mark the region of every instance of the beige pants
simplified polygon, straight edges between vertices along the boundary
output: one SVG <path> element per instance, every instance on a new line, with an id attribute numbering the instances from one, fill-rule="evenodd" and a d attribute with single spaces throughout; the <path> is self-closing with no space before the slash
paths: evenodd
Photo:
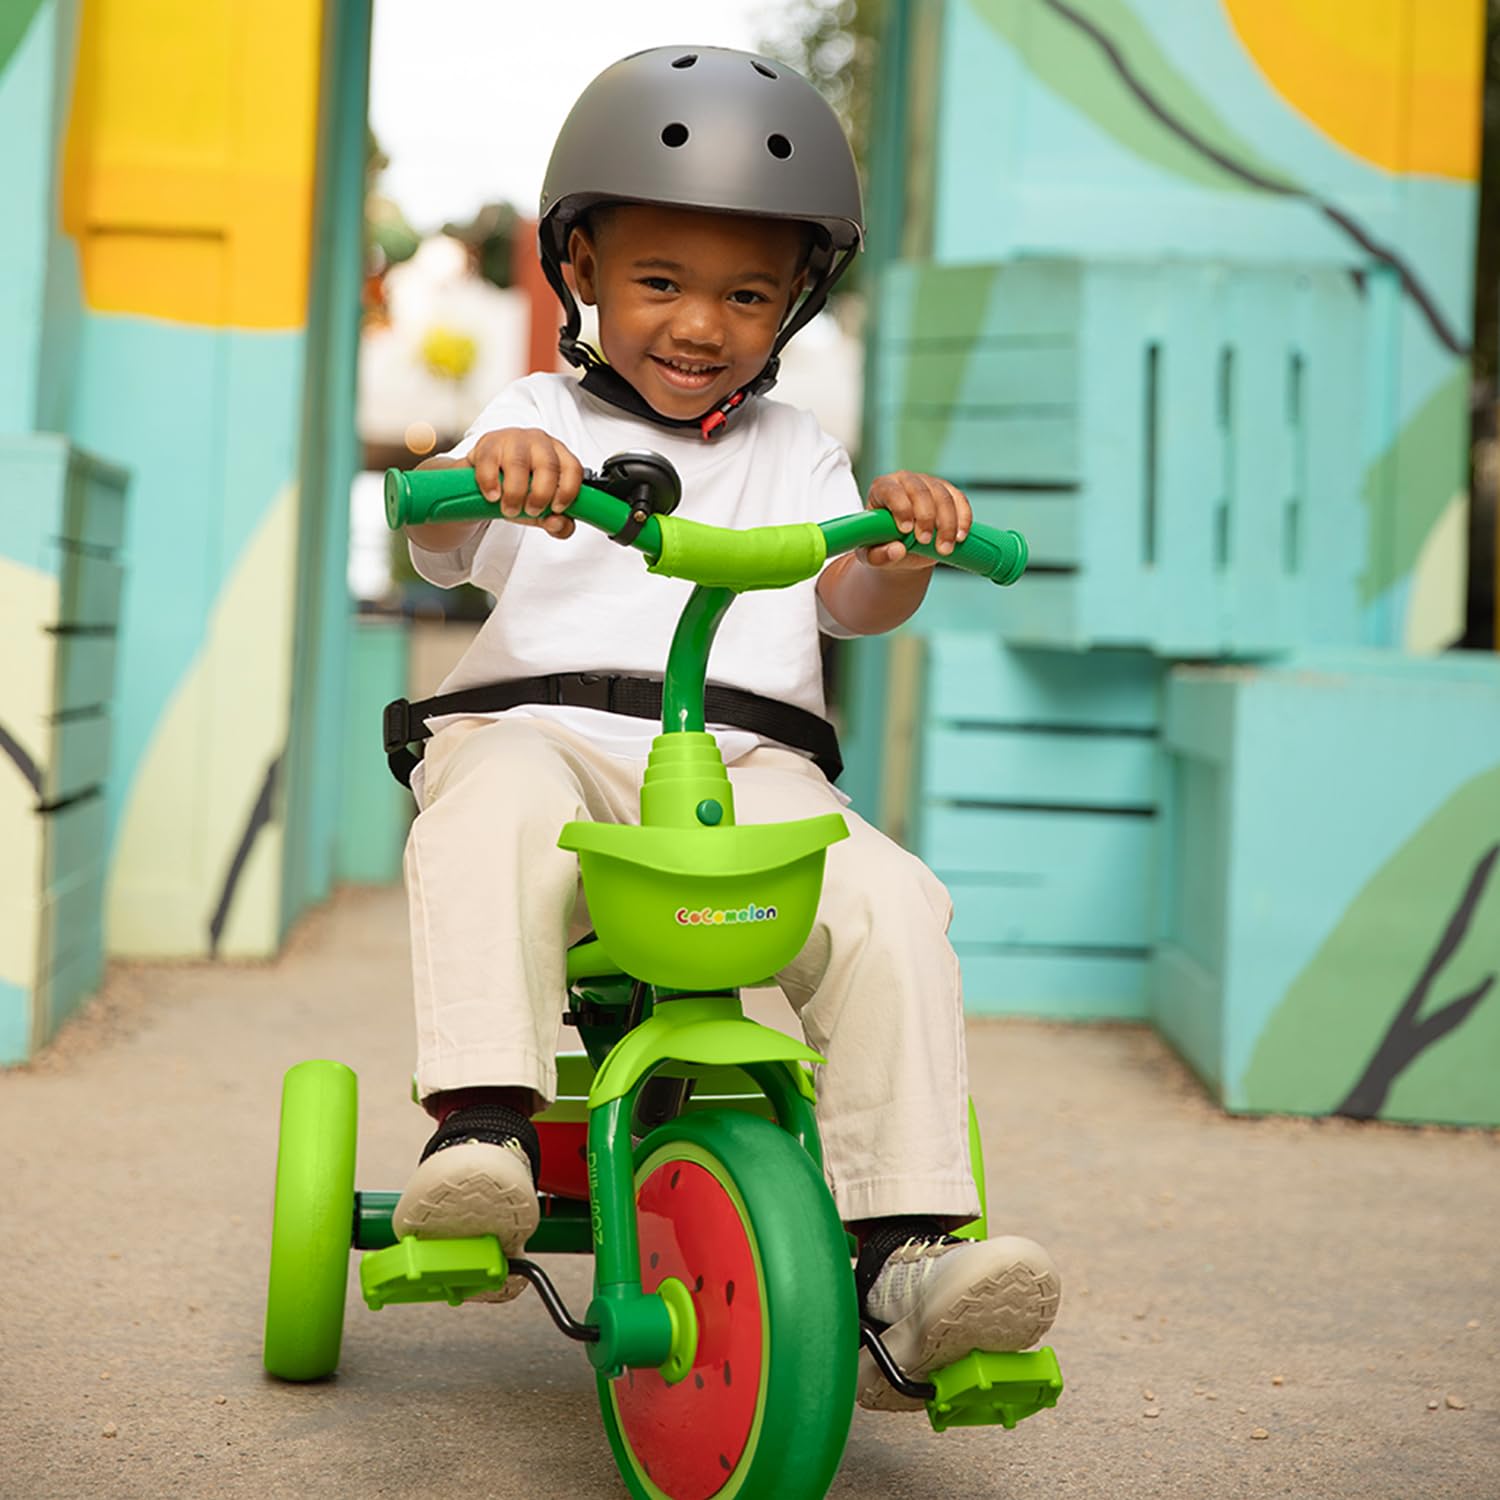
<path id="1" fill-rule="evenodd" d="M 637 822 L 641 763 L 601 753 L 580 737 L 542 719 L 455 722 L 432 737 L 425 756 L 424 809 L 415 820 L 406 850 L 418 1037 L 417 1085 L 420 1094 L 475 1085 L 529 1086 L 551 1100 L 565 991 L 565 948 L 587 930 L 575 856 L 555 844 L 563 823 L 573 820 Z M 739 823 L 772 822 L 842 811 L 851 835 L 828 850 L 824 888 L 812 934 L 799 957 L 776 977 L 812 1046 L 828 1060 L 819 1071 L 817 1109 L 827 1174 L 844 1220 L 901 1214 L 973 1217 L 979 1209 L 967 1147 L 967 1085 L 959 965 L 945 934 L 953 910 L 946 890 L 921 862 L 839 803 L 821 772 L 793 752 L 761 747 L 730 766 Z"/>

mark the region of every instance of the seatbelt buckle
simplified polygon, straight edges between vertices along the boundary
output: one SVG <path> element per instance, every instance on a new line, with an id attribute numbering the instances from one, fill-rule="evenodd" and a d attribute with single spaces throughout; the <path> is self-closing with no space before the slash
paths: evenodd
<path id="1" fill-rule="evenodd" d="M 386 703 L 383 713 L 383 736 L 384 750 L 388 755 L 406 747 L 413 738 L 410 721 L 410 701 L 402 698 Z"/>
<path id="2" fill-rule="evenodd" d="M 607 712 L 612 711 L 613 687 L 613 678 L 607 674 L 587 673 L 566 673 L 557 675 L 560 702 L 568 705 L 589 708 Z"/>

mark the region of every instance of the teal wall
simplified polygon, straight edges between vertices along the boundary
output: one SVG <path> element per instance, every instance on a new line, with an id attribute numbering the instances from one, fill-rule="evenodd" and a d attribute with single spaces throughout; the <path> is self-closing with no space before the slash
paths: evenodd
<path id="1" fill-rule="evenodd" d="M 360 293 L 369 0 L 268 0 L 260 5 L 183 11 L 178 26 L 158 31 L 146 0 L 86 9 L 69 0 L 10 6 L 0 18 L 0 134 L 13 145 L 0 162 L 0 184 L 13 213 L 0 250 L 0 435 L 54 434 L 130 476 L 130 508 L 117 556 L 124 570 L 115 643 L 108 774 L 97 791 L 107 809 L 92 857 L 107 868 L 106 927 L 112 952 L 136 954 L 271 954 L 296 914 L 327 893 L 337 860 L 349 604 L 344 582 L 348 484 L 357 461 L 352 402 Z M 181 95 L 204 75 L 227 81 L 212 109 Z M 36 654 L 18 668 L 38 677 Z"/>
<path id="2" fill-rule="evenodd" d="M 1339 1109 L 1407 993 L 1390 976 L 1420 973 L 1468 870 L 1482 868 L 1494 737 L 1483 692 L 1432 655 L 1459 635 L 1464 615 L 1468 392 L 1482 8 L 1478 0 L 1371 8 L 1350 0 L 944 0 L 934 4 L 892 3 L 872 158 L 872 309 L 863 448 L 867 477 L 901 467 L 939 473 L 964 487 L 980 520 L 1026 532 L 1033 568 L 1009 591 L 940 571 L 919 614 L 896 639 L 858 642 L 846 675 L 848 791 L 931 864 L 953 891 L 968 1006 L 982 1012 L 1154 1018 L 1230 1108 Z M 1491 1002 L 1459 1010 L 1451 1037 L 1370 1111 L 1397 1117 L 1495 1121 Z M 1480 983 L 1494 895 L 1487 885 L 1454 984 Z M 1383 987 L 1350 955 L 1373 930 L 1385 933 Z M 1458 805 L 1480 819 L 1467 846 L 1455 843 Z M 1329 650 L 1380 649 L 1332 672 Z M 1296 1059 L 1331 1059 L 1313 1088 Z M 1392 921 L 1404 901 L 1423 919 Z"/>
<path id="3" fill-rule="evenodd" d="M 940 7 L 918 7 L 929 23 L 939 9 L 937 125 L 907 161 L 911 178 L 931 176 L 929 213 L 912 215 L 905 251 L 940 264 L 992 263 L 1039 255 L 1093 260 L 1121 258 L 1337 269 L 1362 278 L 1370 357 L 1348 372 L 1364 393 L 1359 481 L 1372 530 L 1360 582 L 1363 639 L 1370 644 L 1431 648 L 1451 638 L 1462 608 L 1456 555 L 1418 597 L 1417 560 L 1466 484 L 1466 359 L 1471 318 L 1476 192 L 1473 179 L 1397 171 L 1349 150 L 1281 93 L 1237 30 L 1226 6 L 1152 0 L 946 0 Z M 1443 19 L 1429 22 L 1443 43 L 1454 27 L 1450 4 Z M 1456 544 L 1463 520 L 1450 513 L 1446 521 Z M 1324 0 L 1314 11 L 1339 12 L 1343 0 Z M 1330 52 L 1325 67 L 1335 73 L 1344 60 Z"/>

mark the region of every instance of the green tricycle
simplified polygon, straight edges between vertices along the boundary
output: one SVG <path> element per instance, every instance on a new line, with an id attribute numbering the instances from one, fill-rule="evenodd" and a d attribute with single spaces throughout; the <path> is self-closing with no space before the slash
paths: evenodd
<path id="1" fill-rule="evenodd" d="M 739 989 L 766 983 L 801 951 L 815 920 L 827 847 L 848 834 L 839 814 L 777 824 L 737 825 L 731 782 L 703 716 L 707 660 L 715 632 L 738 591 L 788 586 L 816 576 L 829 556 L 894 540 L 1005 585 L 1026 567 L 1024 538 L 977 524 L 947 556 L 901 532 L 889 511 L 866 511 L 823 523 L 730 530 L 674 516 L 681 482 L 658 454 L 630 452 L 590 475 L 567 514 L 646 554 L 650 571 L 694 582 L 671 645 L 662 688 L 663 722 L 644 773 L 638 825 L 567 823 L 558 844 L 577 853 L 594 932 L 567 953 L 568 1014 L 583 1050 L 560 1057 L 558 1098 L 539 1118 L 541 1220 L 522 1257 L 505 1257 L 495 1237 L 396 1241 L 391 1221 L 398 1192 L 355 1191 L 356 1076 L 341 1063 L 309 1060 L 289 1069 L 283 1091 L 264 1351 L 265 1368 L 287 1381 L 310 1381 L 333 1374 L 339 1359 L 350 1248 L 363 1251 L 359 1279 L 368 1306 L 438 1300 L 457 1305 L 518 1275 L 530 1282 L 561 1332 L 582 1344 L 594 1369 L 605 1430 L 628 1493 L 643 1500 L 824 1497 L 838 1468 L 850 1426 L 862 1345 L 897 1392 L 925 1404 L 934 1429 L 999 1423 L 1007 1427 L 1056 1402 L 1063 1385 L 1053 1351 L 977 1352 L 918 1381 L 901 1370 L 857 1305 L 850 1244 L 822 1172 L 811 1048 L 742 1014 Z M 386 474 L 389 525 L 496 518 L 468 468 Z M 593 1253 L 594 1297 L 578 1321 L 531 1254 Z M 971 1103 L 971 1152 L 983 1204 L 983 1163 Z M 962 1232 L 983 1237 L 983 1218 Z"/>

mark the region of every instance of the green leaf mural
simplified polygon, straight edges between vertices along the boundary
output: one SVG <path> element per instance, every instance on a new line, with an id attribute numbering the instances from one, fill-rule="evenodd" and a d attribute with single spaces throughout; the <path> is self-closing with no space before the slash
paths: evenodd
<path id="1" fill-rule="evenodd" d="M 963 334 L 945 333 L 953 357 L 941 366 L 941 377 L 927 382 L 920 391 L 904 387 L 899 398 L 902 408 L 919 403 L 926 414 L 943 413 L 943 420 L 913 423 L 898 419 L 896 427 L 896 450 L 901 467 L 923 473 L 938 473 L 944 440 L 962 389 L 966 364 L 979 342 L 980 312 L 988 303 L 995 281 L 1004 272 L 998 267 L 927 267 L 919 272 L 912 301 L 912 321 L 906 335 L 917 340 L 932 329 L 966 328 Z M 903 380 L 910 377 L 910 365 L 903 372 Z"/>
<path id="2" fill-rule="evenodd" d="M 1451 374 L 1428 397 L 1401 428 L 1392 444 L 1366 469 L 1360 496 L 1369 513 L 1368 565 L 1360 581 L 1361 598 L 1366 604 L 1411 572 L 1427 538 L 1450 500 L 1465 487 L 1464 458 L 1467 440 L 1470 371 L 1467 362 L 1455 361 Z"/>
<path id="3" fill-rule="evenodd" d="M 1169 172 L 1216 191 L 1255 190 L 1245 175 L 1253 174 L 1292 192 L 1298 190 L 1281 169 L 1260 157 L 1252 143 L 1229 128 L 1197 88 L 1162 54 L 1151 34 L 1123 0 L 1075 0 L 1064 6 L 1041 0 L 969 0 L 976 14 L 1015 47 L 1037 78 L 1070 103 L 1125 148 Z M 1133 91 L 1121 69 L 1112 65 L 1097 38 L 1103 36 L 1142 87 Z M 1187 141 L 1156 110 L 1191 130 L 1207 151 Z M 1234 163 L 1237 171 L 1217 164 L 1208 151 Z"/>
<path id="4" fill-rule="evenodd" d="M 1499 764 L 1462 785 L 1364 886 L 1329 937 L 1288 990 L 1263 1031 L 1236 1095 L 1239 1107 L 1253 1110 L 1370 1115 L 1451 1123 L 1494 1122 L 1500 1115 L 1500 867 L 1500 769 Z"/>
<path id="5" fill-rule="evenodd" d="M 1316 195 L 1259 155 L 1251 143 L 1227 126 L 1203 95 L 1156 47 L 1149 32 L 1125 0 L 967 0 L 978 17 L 1014 45 L 1033 74 L 1128 149 L 1168 171 L 1215 190 L 1248 189 L 1303 202 L 1323 216 L 1366 256 L 1397 271 L 1404 294 L 1415 304 L 1437 340 L 1454 354 L 1468 355 L 1467 332 L 1454 325 L 1399 248 L 1381 242 L 1372 231 L 1339 206 Z"/>
<path id="6" fill-rule="evenodd" d="M 0 6 L 0 73 L 4 72 L 27 33 L 37 12 L 41 9 L 42 0 L 6 0 L 5 4 Z"/>

